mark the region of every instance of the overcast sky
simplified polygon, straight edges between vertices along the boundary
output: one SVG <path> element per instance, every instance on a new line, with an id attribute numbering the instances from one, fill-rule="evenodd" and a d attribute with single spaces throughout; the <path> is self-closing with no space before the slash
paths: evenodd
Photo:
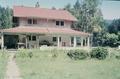
<path id="1" fill-rule="evenodd" d="M 0 5 L 2 6 L 6 6 L 13 7 L 15 5 L 19 5 L 30 6 L 34 6 L 37 1 L 39 1 L 41 7 L 48 8 L 50 8 L 54 6 L 54 7 L 59 8 L 63 8 L 66 4 L 71 3 L 72 5 L 77 1 L 75 0 L 0 0 Z M 101 8 L 104 18 L 105 19 L 115 19 L 120 18 L 120 1 L 103 1 L 102 6 L 101 4 Z"/>

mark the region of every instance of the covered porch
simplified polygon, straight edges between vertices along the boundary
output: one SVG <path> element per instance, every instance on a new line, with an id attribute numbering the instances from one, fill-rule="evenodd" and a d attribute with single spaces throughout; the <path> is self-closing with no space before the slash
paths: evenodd
<path id="1" fill-rule="evenodd" d="M 70 29 L 66 28 L 68 29 L 64 28 L 65 29 L 57 28 L 58 29 L 54 28 L 37 28 L 35 29 L 34 27 L 34 29 L 30 27 L 29 29 L 25 27 L 19 28 L 21 27 L 16 27 L 18 28 L 12 28 L 11 30 L 9 29 L 3 30 L 1 33 L 1 48 L 7 47 L 8 46 L 4 46 L 4 36 L 5 34 L 10 35 L 17 35 L 18 37 L 17 48 L 22 48 L 20 47 L 29 48 L 38 48 L 42 46 L 50 46 L 65 47 L 86 47 L 84 46 L 90 47 L 92 43 L 92 35 L 86 33 L 80 32 Z"/>

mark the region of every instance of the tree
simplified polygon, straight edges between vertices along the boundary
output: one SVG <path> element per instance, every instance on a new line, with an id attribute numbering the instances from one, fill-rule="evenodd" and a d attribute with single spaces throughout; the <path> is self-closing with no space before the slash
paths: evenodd
<path id="1" fill-rule="evenodd" d="M 110 33 L 114 33 L 117 34 L 120 30 L 120 19 L 115 19 L 117 20 L 113 20 L 111 24 L 109 25 L 108 29 Z"/>
<path id="2" fill-rule="evenodd" d="M 7 8 L 0 7 L 0 29 L 8 28 L 12 27 L 13 23 L 12 25 L 12 8 L 11 10 L 8 6 Z"/>
<path id="3" fill-rule="evenodd" d="M 36 2 L 35 7 L 40 7 L 40 6 L 39 2 Z"/>
<path id="4" fill-rule="evenodd" d="M 114 34 L 109 34 L 108 32 L 105 36 L 104 34 L 104 39 L 106 39 L 104 44 L 107 46 L 115 47 L 119 45 L 117 45 L 118 41 L 118 38 L 119 40 L 118 35 Z"/>
<path id="5" fill-rule="evenodd" d="M 78 22 L 74 24 L 73 25 L 74 28 L 81 31 L 86 32 L 93 33 L 95 31 L 96 32 L 97 30 L 97 32 L 101 31 L 101 27 L 103 27 L 104 19 L 103 21 L 102 13 L 99 6 L 101 4 L 101 0 L 85 0 L 81 1 L 81 2 L 80 4 L 79 0 L 77 0 L 75 4 L 74 4 L 72 8 L 71 9 L 71 5 L 69 4 L 65 6 L 65 10 L 67 10 L 73 14 L 78 20 Z"/>
<path id="6" fill-rule="evenodd" d="M 55 10 L 57 9 L 53 6 L 52 9 Z"/>
<path id="7" fill-rule="evenodd" d="M 77 0 L 74 6 L 75 11 L 76 10 L 80 9 L 80 4 L 79 0 Z"/>
<path id="8" fill-rule="evenodd" d="M 71 10 L 71 4 L 69 2 L 64 8 L 64 10 L 66 10 L 72 13 Z"/>

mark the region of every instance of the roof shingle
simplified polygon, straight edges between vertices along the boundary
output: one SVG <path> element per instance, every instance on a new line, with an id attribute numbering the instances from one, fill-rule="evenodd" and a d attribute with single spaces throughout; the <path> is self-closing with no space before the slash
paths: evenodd
<path id="1" fill-rule="evenodd" d="M 71 28 L 55 28 L 41 27 L 42 28 L 38 27 L 23 27 L 22 26 L 14 28 L 6 29 L 1 30 L 6 33 L 24 33 L 22 34 L 26 33 L 31 34 L 29 33 L 42 34 L 58 34 L 71 35 L 82 35 L 87 36 L 91 34 L 83 32 L 82 32 L 70 29 Z"/>
<path id="2" fill-rule="evenodd" d="M 57 20 L 55 19 L 60 20 L 64 20 L 73 21 L 77 21 L 77 20 L 72 14 L 65 10 L 55 10 L 43 8 L 28 7 L 20 6 L 14 6 L 13 12 L 15 17 L 27 17 L 40 18 L 49 19 L 53 19 Z"/>

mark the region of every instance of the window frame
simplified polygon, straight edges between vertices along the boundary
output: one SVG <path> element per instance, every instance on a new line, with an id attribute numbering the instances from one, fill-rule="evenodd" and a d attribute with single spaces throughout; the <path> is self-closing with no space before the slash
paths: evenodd
<path id="1" fill-rule="evenodd" d="M 32 19 L 28 19 L 27 22 L 28 24 L 32 24 Z"/>
<path id="2" fill-rule="evenodd" d="M 56 21 L 56 26 L 59 26 L 60 25 L 60 21 Z"/>
<path id="3" fill-rule="evenodd" d="M 32 41 L 36 41 L 37 40 L 36 36 L 31 36 L 32 40 Z M 34 37 L 35 37 L 35 38 L 34 39 Z"/>
<path id="4" fill-rule="evenodd" d="M 61 26 L 64 26 L 64 21 L 62 21 L 60 22 Z"/>
<path id="5" fill-rule="evenodd" d="M 57 42 L 57 37 L 53 37 L 52 40 L 53 42 Z"/>
<path id="6" fill-rule="evenodd" d="M 37 19 L 33 19 L 33 24 L 37 24 Z"/>
<path id="7" fill-rule="evenodd" d="M 27 21 L 28 24 L 32 25 L 33 23 L 33 25 L 37 24 L 37 19 L 33 19 L 29 18 Z"/>

